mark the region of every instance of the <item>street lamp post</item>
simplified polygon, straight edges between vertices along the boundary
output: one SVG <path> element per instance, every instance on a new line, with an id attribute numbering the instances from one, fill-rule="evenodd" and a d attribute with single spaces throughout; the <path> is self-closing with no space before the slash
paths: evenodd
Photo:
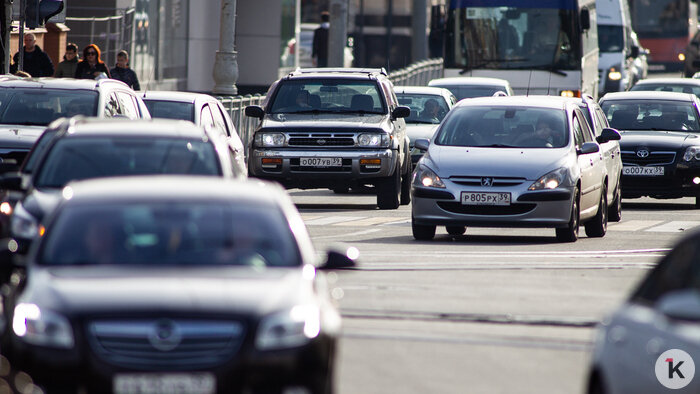
<path id="1" fill-rule="evenodd" d="M 220 27 L 219 48 L 216 54 L 213 72 L 213 76 L 215 83 L 213 93 L 221 95 L 236 95 L 238 92 L 236 85 L 238 74 L 237 53 L 235 50 L 235 34 L 236 0 L 222 0 Z"/>

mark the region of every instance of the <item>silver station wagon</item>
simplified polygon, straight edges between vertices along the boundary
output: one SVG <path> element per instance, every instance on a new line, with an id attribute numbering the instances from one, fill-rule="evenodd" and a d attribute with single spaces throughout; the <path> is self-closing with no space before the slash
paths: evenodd
<path id="1" fill-rule="evenodd" d="M 491 227 L 536 227 L 555 228 L 557 240 L 571 243 L 578 238 L 579 223 L 584 223 L 588 237 L 603 237 L 607 229 L 607 173 L 599 143 L 621 138 L 615 130 L 607 129 L 596 139 L 580 109 L 574 103 L 544 96 L 540 97 L 493 97 L 464 100 L 451 110 L 438 129 L 432 141 L 416 140 L 416 147 L 428 150 L 417 166 L 412 182 L 412 226 L 414 238 L 421 240 L 433 239 L 437 226 L 445 226 L 449 235 L 462 235 L 468 226 Z"/>

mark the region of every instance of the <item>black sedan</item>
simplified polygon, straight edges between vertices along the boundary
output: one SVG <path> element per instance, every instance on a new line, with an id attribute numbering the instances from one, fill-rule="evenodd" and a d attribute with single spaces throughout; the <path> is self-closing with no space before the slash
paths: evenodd
<path id="1" fill-rule="evenodd" d="M 50 393 L 54 391 L 102 393 L 195 393 L 282 392 L 289 389 L 314 393 L 331 393 L 335 350 L 341 319 L 326 286 L 324 269 L 351 267 L 357 254 L 354 248 L 328 253 L 325 263 L 319 260 L 303 222 L 291 200 L 281 187 L 260 181 L 228 181 L 210 177 L 163 176 L 98 179 L 72 183 L 63 190 L 62 199 L 46 224 L 45 234 L 35 243 L 23 267 L 15 264 L 15 278 L 4 302 L 3 355 L 8 355 L 13 366 L 27 372 Z"/>
<path id="2" fill-rule="evenodd" d="M 688 197 L 696 197 L 696 208 L 700 208 L 700 120 L 699 111 L 700 101 L 694 94 L 666 92 L 639 92 L 608 93 L 601 99 L 600 104 L 608 119 L 611 126 L 621 131 L 622 137 L 620 143 L 623 167 L 622 178 L 622 194 L 624 198 L 638 198 L 644 196 L 662 199 Z"/>

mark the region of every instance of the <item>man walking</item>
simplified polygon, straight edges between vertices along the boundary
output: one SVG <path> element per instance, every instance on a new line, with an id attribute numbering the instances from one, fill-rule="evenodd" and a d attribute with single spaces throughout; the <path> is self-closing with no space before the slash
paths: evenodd
<path id="1" fill-rule="evenodd" d="M 24 47 L 24 58 L 23 71 L 27 72 L 33 77 L 51 77 L 54 73 L 54 67 L 52 62 L 48 55 L 36 44 L 36 36 L 32 33 L 25 34 L 23 39 Z M 18 69 L 19 61 L 19 52 L 16 52 L 13 58 L 14 64 L 11 65 L 10 70 L 11 73 L 15 73 Z"/>
<path id="2" fill-rule="evenodd" d="M 329 26 L 330 14 L 326 11 L 321 12 L 321 26 L 314 31 L 312 51 L 312 56 L 315 66 L 320 67 L 327 67 L 328 63 L 328 48 Z"/>

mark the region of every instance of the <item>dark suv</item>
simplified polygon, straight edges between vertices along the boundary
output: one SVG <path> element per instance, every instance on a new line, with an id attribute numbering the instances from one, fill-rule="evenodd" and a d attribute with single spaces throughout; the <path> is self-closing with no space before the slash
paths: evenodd
<path id="1" fill-rule="evenodd" d="M 372 184 L 377 192 L 377 204 L 380 209 L 395 209 L 410 202 L 411 162 L 404 118 L 410 114 L 410 108 L 399 105 L 391 82 L 383 69 L 325 69 L 300 69 L 273 83 L 268 92 L 264 107 L 248 106 L 245 115 L 262 119 L 252 139 L 248 163 L 250 175 L 279 182 L 288 188 L 329 188 L 336 191 Z"/>

